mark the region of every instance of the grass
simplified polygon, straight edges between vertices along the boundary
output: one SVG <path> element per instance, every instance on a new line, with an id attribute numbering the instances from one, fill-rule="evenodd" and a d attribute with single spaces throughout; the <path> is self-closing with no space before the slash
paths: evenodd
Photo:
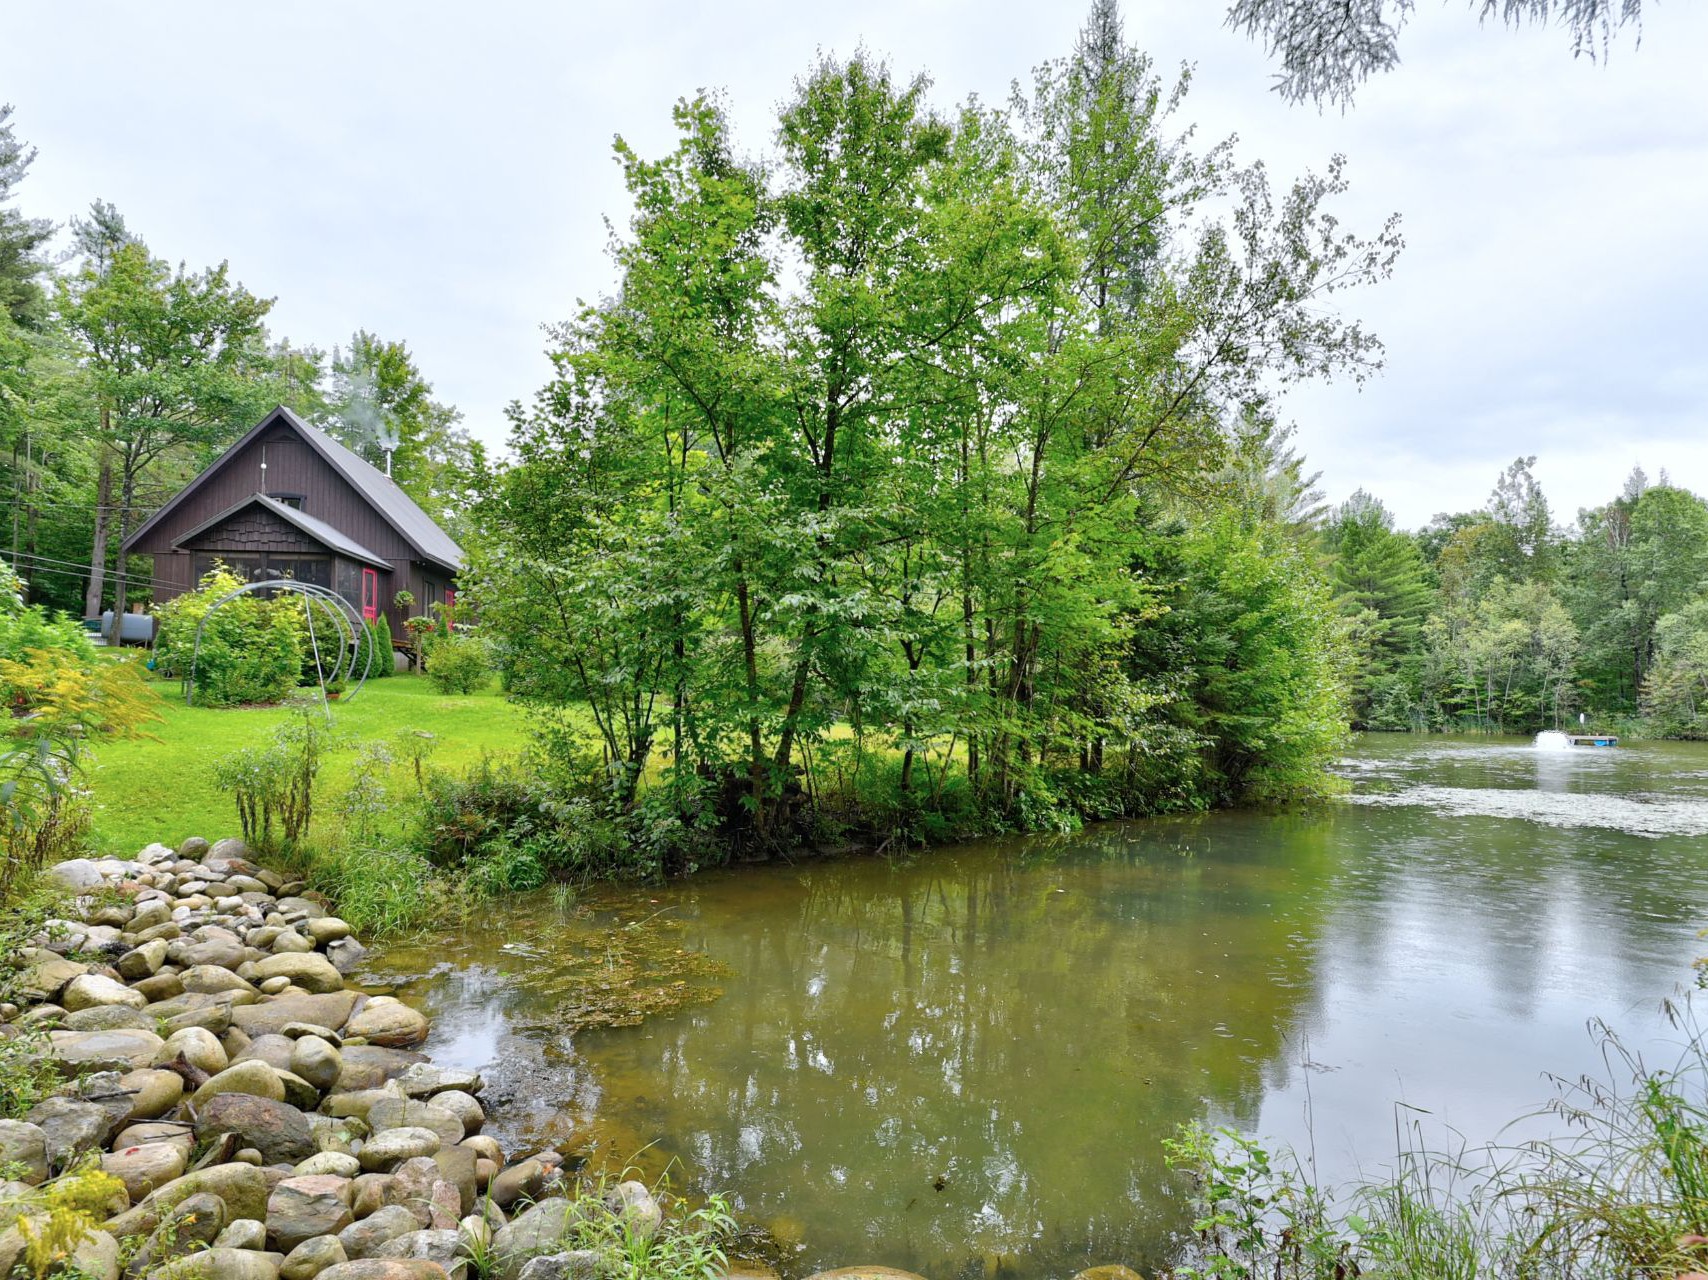
<path id="1" fill-rule="evenodd" d="M 129 857 L 152 841 L 175 844 L 194 834 L 213 840 L 239 831 L 234 801 L 214 783 L 214 760 L 263 741 L 294 712 L 288 707 L 218 709 L 185 707 L 177 681 L 152 683 L 162 721 L 147 728 L 153 739 L 99 742 L 91 780 L 95 806 L 92 846 L 98 853 Z M 486 754 L 520 751 L 527 739 L 524 713 L 493 689 L 465 696 L 440 694 L 425 677 L 405 675 L 368 683 L 355 698 L 332 705 L 335 731 L 354 741 L 389 738 L 402 731 L 425 731 L 437 740 L 429 762 L 437 767 L 459 769 Z M 329 797 L 343 790 L 356 754 L 345 748 L 327 757 L 320 790 Z M 329 820 L 330 805 L 322 805 L 320 822 Z"/>

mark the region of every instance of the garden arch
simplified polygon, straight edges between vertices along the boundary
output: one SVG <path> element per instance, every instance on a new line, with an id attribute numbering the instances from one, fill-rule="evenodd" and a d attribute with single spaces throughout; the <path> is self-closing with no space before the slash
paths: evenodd
<path id="1" fill-rule="evenodd" d="M 186 703 L 192 706 L 196 674 L 205 627 L 217 610 L 242 595 L 263 591 L 297 595 L 303 602 L 323 709 L 330 723 L 331 715 L 326 685 L 339 681 L 351 685 L 346 696 L 353 699 L 368 678 L 373 658 L 373 643 L 367 640 L 365 622 L 349 602 L 329 588 L 292 579 L 280 579 L 246 584 L 222 596 L 209 607 L 197 626 L 191 665 L 185 687 Z M 326 649 L 335 656 L 330 670 L 323 659 L 320 632 L 316 625 L 317 609 L 330 625 Z M 355 670 L 359 659 L 362 667 L 359 676 Z"/>

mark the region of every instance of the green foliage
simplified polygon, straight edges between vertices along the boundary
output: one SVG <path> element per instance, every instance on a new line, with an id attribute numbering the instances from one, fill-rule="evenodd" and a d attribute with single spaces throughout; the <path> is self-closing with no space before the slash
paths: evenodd
<path id="1" fill-rule="evenodd" d="M 1655 627 L 1656 655 L 1643 689 L 1643 712 L 1651 718 L 1653 729 L 1663 736 L 1690 739 L 1708 738 L 1708 598 L 1702 598 L 1660 618 Z"/>
<path id="2" fill-rule="evenodd" d="M 487 641 L 477 634 L 456 633 L 436 636 L 429 641 L 425 650 L 425 673 L 441 693 L 467 695 L 479 691 L 489 682 L 493 669 L 491 649 Z"/>
<path id="3" fill-rule="evenodd" d="M 315 783 L 331 736 L 314 711 L 303 707 L 296 718 L 280 727 L 269 744 L 248 748 L 215 762 L 215 775 L 220 787 L 231 795 L 236 806 L 244 840 L 259 849 L 294 848 L 301 844 L 310 829 L 313 813 Z"/>
<path id="4" fill-rule="evenodd" d="M 1412 538 L 1394 531 L 1392 515 L 1374 498 L 1360 490 L 1336 511 L 1323 530 L 1323 550 L 1330 558 L 1331 584 L 1339 610 L 1352 621 L 1358 650 L 1351 693 L 1353 723 L 1381 728 L 1408 728 L 1411 722 L 1405 690 L 1415 679 L 1423 623 L 1434 601 L 1426 563 Z"/>
<path id="5" fill-rule="evenodd" d="M 266 601 L 253 594 L 240 595 L 213 611 L 215 602 L 243 585 L 243 580 L 220 565 L 203 577 L 196 590 L 182 595 L 161 607 L 156 656 L 160 669 L 189 681 L 193 675 L 192 699 L 196 705 L 218 707 L 277 702 L 289 696 L 301 680 L 304 662 L 303 604 L 289 595 Z M 205 620 L 198 653 L 197 632 Z"/>
<path id="6" fill-rule="evenodd" d="M 360 678 L 365 670 L 367 679 L 387 678 L 395 674 L 393 638 L 388 617 L 382 611 L 374 619 L 364 623 L 359 642 L 361 647 L 357 653 L 353 670 L 355 676 Z"/>

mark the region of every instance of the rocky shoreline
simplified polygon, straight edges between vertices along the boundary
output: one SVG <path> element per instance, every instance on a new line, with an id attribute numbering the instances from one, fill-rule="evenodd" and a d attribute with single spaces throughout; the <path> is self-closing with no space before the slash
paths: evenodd
<path id="1" fill-rule="evenodd" d="M 90 1179 L 107 1197 L 59 1266 L 91 1280 L 477 1280 L 555 1280 L 609 1276 L 613 1260 L 596 1249 L 567 1250 L 565 1241 L 578 1227 L 604 1225 L 620 1236 L 649 1238 L 662 1227 L 663 1211 L 644 1184 L 624 1181 L 597 1197 L 567 1193 L 557 1152 L 534 1153 L 512 1162 L 483 1128 L 480 1076 L 438 1068 L 414 1049 L 427 1038 L 427 1019 L 400 1001 L 351 985 L 365 950 L 323 900 L 254 861 L 240 841 L 193 839 L 174 849 L 152 844 L 132 860 L 76 860 L 47 873 L 75 897 L 75 908 L 14 957 L 16 1002 L 0 1006 L 0 1036 L 35 1045 L 65 1083 L 17 1120 L 0 1120 L 0 1199 L 11 1225 L 0 1236 L 0 1276 L 8 1276 L 51 1221 L 51 1206 L 34 1190 L 67 1170 L 97 1167 L 114 1181 Z"/>

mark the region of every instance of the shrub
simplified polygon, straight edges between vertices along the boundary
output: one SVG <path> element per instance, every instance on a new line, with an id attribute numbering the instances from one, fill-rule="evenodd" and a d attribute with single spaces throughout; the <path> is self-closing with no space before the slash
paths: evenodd
<path id="1" fill-rule="evenodd" d="M 426 653 L 426 672 L 441 693 L 466 695 L 476 692 L 486 684 L 492 672 L 491 656 L 486 641 L 479 636 L 454 634 L 431 638 Z"/>
<path id="2" fill-rule="evenodd" d="M 354 674 L 357 678 L 361 678 L 366 662 L 368 678 L 373 679 L 389 677 L 394 674 L 393 637 L 387 617 L 380 613 L 375 619 L 364 625 L 361 641 L 363 649 L 357 653 Z"/>
<path id="3" fill-rule="evenodd" d="M 156 648 L 157 666 L 170 673 L 188 679 L 194 664 L 193 702 L 207 707 L 279 702 L 289 695 L 301 680 L 305 655 L 301 601 L 289 596 L 267 601 L 252 595 L 238 596 L 210 615 L 214 602 L 243 585 L 243 581 L 221 565 L 203 577 L 197 590 L 178 597 L 160 609 L 160 632 Z M 196 632 L 206 618 L 200 649 L 196 653 Z"/>
<path id="4" fill-rule="evenodd" d="M 55 617 L 38 607 L 30 606 L 8 613 L 0 611 L 0 658 L 19 660 L 32 651 L 62 651 L 90 661 L 95 657 L 93 646 L 77 621 L 62 616 Z"/>
<path id="5" fill-rule="evenodd" d="M 244 749 L 214 763 L 216 782 L 234 796 L 244 840 L 260 849 L 274 849 L 274 827 L 277 822 L 280 844 L 288 848 L 298 846 L 307 835 L 312 819 L 314 786 L 324 752 L 330 746 L 328 730 L 318 723 L 312 712 L 304 708 L 296 719 L 281 726 L 270 744 Z"/>

